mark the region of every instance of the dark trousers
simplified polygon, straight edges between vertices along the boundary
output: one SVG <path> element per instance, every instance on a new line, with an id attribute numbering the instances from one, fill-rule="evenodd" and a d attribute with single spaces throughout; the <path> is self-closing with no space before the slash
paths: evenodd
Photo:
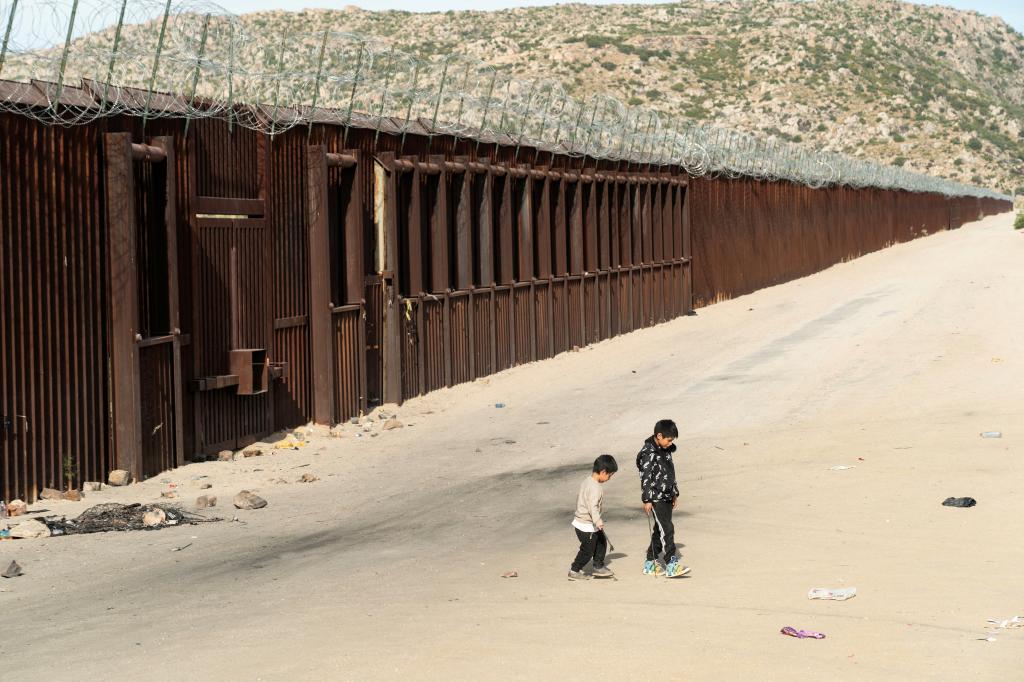
<path id="1" fill-rule="evenodd" d="M 571 566 L 572 571 L 579 572 L 592 558 L 594 569 L 604 566 L 607 547 L 607 541 L 603 530 L 591 533 L 574 528 L 580 543 L 580 548 Z"/>
<path id="2" fill-rule="evenodd" d="M 665 563 L 669 563 L 678 556 L 674 536 L 674 528 L 672 520 L 672 504 L 669 500 L 662 502 L 654 502 L 652 510 L 653 531 L 650 544 L 647 551 L 647 560 L 656 560 L 660 554 L 663 550 Z"/>

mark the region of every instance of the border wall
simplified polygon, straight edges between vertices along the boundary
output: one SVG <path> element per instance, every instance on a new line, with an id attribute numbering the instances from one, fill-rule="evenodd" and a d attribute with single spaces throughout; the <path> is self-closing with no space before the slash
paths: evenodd
<path id="1" fill-rule="evenodd" d="M 103 479 L 114 468 L 128 469 L 137 481 L 221 449 L 241 447 L 274 431 L 308 422 L 339 423 L 383 403 L 393 403 L 685 315 L 698 306 L 799 277 L 886 246 L 1011 209 L 1009 201 L 872 189 L 812 188 L 785 182 L 689 177 L 680 169 L 574 157 L 512 145 L 320 123 L 271 137 L 217 120 L 110 118 L 64 129 L 14 114 L 0 114 L 0 496 L 34 501 L 40 489 Z"/>

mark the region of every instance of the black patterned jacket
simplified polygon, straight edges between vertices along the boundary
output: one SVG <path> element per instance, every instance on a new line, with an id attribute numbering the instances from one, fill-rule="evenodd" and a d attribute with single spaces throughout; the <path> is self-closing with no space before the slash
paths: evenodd
<path id="1" fill-rule="evenodd" d="M 679 495 L 672 458 L 672 454 L 676 451 L 676 445 L 672 444 L 666 449 L 661 448 L 656 445 L 653 436 L 646 440 L 644 445 L 637 455 L 636 464 L 640 475 L 642 498 L 642 502 L 669 502 Z"/>

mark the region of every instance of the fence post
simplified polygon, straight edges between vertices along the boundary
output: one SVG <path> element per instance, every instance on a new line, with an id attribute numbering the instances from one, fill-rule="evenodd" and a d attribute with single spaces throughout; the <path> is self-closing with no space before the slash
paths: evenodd
<path id="1" fill-rule="evenodd" d="M 108 237 L 110 324 L 110 385 L 115 459 L 118 468 L 128 471 L 132 479 L 139 479 L 142 471 L 142 453 L 140 371 L 137 343 L 139 336 L 138 303 L 138 285 L 133 165 L 130 133 L 109 133 L 104 136 L 106 176 L 106 210 Z"/>
<path id="2" fill-rule="evenodd" d="M 306 163 L 307 181 L 308 241 L 309 332 L 312 364 L 313 421 L 320 424 L 332 424 L 335 418 L 334 399 L 334 372 L 331 349 L 332 326 L 331 273 L 329 238 L 330 223 L 328 193 L 328 167 L 325 147 L 321 145 L 307 146 Z"/>

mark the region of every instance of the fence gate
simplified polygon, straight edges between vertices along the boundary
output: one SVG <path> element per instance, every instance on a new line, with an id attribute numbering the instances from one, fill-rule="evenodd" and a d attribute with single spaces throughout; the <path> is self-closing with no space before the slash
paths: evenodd
<path id="1" fill-rule="evenodd" d="M 105 138 L 110 310 L 110 358 L 114 453 L 117 466 L 130 472 L 132 478 L 140 480 L 184 463 L 182 405 L 181 344 L 178 296 L 174 146 L 172 137 L 154 137 L 151 145 L 133 144 L 129 133 L 108 133 Z"/>

